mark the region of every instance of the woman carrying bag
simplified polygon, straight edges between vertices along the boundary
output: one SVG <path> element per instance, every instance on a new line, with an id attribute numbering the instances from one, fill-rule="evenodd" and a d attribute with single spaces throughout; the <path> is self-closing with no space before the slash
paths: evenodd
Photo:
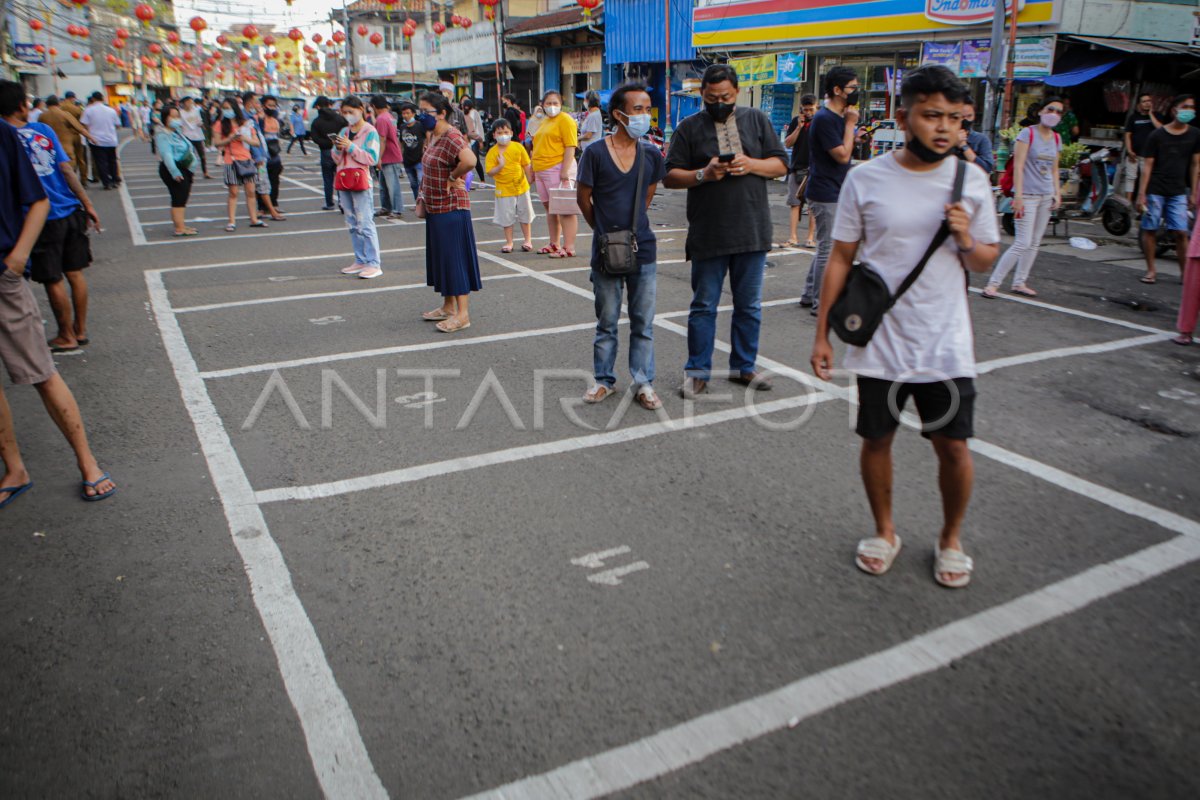
<path id="1" fill-rule="evenodd" d="M 571 115 L 562 113 L 562 99 L 559 93 L 553 90 L 546 93 L 541 104 L 547 116 L 537 129 L 533 139 L 532 164 L 535 175 L 537 192 L 547 214 L 550 242 L 538 252 L 553 258 L 574 257 L 579 209 L 574 199 L 575 155 L 579 143 L 577 126 Z M 562 246 L 558 245 L 561 230 Z"/>
<path id="2" fill-rule="evenodd" d="M 373 184 L 370 175 L 371 169 L 380 163 L 381 143 L 377 130 L 365 120 L 364 106 L 360 98 L 351 94 L 341 102 L 340 112 L 347 125 L 335 138 L 332 155 L 336 169 L 334 183 L 348 228 L 356 262 L 340 271 L 344 275 L 355 275 L 363 279 L 377 278 L 383 274 L 380 261 L 378 233 L 375 225 Z"/>
<path id="3" fill-rule="evenodd" d="M 431 92 L 421 96 L 419 122 L 429 135 L 422 158 L 423 175 L 417 203 L 417 216 L 426 220 L 426 252 L 427 284 L 443 296 L 443 305 L 423 314 L 423 319 L 436 322 L 439 332 L 453 333 L 470 327 L 469 293 L 482 288 L 469 200 L 464 179 L 476 166 L 476 158 L 465 136 L 449 123 L 451 108 L 448 100 L 439 93 Z"/>
<path id="4" fill-rule="evenodd" d="M 258 143 L 253 124 L 249 122 L 243 113 L 239 102 L 232 98 L 225 98 L 221 104 L 221 119 L 213 127 L 213 144 L 223 152 L 223 167 L 224 183 L 228 187 L 227 208 L 228 223 L 224 229 L 228 232 L 236 231 L 236 214 L 238 187 L 244 188 L 252 228 L 266 228 L 266 223 L 259 219 L 255 185 L 257 170 L 249 149 L 249 145 Z"/>
<path id="5" fill-rule="evenodd" d="M 163 126 L 156 135 L 156 150 L 160 157 L 159 175 L 169 191 L 171 202 L 170 214 L 174 225 L 174 237 L 184 237 L 197 235 L 198 231 L 185 224 L 185 210 L 193 183 L 193 168 L 196 158 L 196 152 L 192 142 L 182 135 L 183 121 L 179 108 L 174 105 L 166 105 L 162 113 Z"/>

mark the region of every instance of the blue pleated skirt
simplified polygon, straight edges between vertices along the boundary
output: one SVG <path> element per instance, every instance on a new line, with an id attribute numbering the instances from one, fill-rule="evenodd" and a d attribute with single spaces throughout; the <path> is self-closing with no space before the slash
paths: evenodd
<path id="1" fill-rule="evenodd" d="M 465 295 L 482 289 L 482 284 L 471 217 L 469 209 L 428 215 L 426 219 L 426 252 L 427 284 L 444 297 Z"/>

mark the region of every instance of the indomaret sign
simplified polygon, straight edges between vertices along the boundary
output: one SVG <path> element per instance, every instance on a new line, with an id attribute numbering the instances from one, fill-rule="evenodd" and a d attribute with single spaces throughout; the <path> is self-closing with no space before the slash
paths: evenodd
<path id="1" fill-rule="evenodd" d="M 976 25 L 986 23 L 992 19 L 995 11 L 996 0 L 926 0 L 925 15 L 930 20 L 953 25 Z M 1005 0 L 1006 17 L 1012 11 L 1012 0 Z M 1025 8 L 1025 0 L 1018 0 L 1018 13 Z"/>

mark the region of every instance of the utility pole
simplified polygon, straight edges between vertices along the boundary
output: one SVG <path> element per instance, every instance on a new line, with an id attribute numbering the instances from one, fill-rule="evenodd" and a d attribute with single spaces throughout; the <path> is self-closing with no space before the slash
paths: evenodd
<path id="1" fill-rule="evenodd" d="M 672 84 L 671 77 L 670 49 L 671 45 L 671 0 L 664 0 L 665 16 L 664 88 L 665 119 L 662 126 L 665 144 L 669 141 L 673 131 L 671 121 L 671 88 Z"/>
<path id="2" fill-rule="evenodd" d="M 1008 128 L 1011 123 L 1012 109 L 1012 99 L 1015 70 L 1015 63 L 1016 57 L 1015 53 L 1017 26 L 1018 9 L 1016 0 L 1013 0 L 1010 17 L 1009 34 L 1009 42 L 1006 71 L 1006 80 L 1004 96 L 1004 105 L 1002 119 L 1002 127 Z"/>
<path id="3" fill-rule="evenodd" d="M 998 45 L 1004 34 L 1005 8 L 1005 0 L 993 0 L 994 10 L 991 27 L 989 62 L 986 75 L 987 79 L 983 125 L 982 131 L 988 135 L 994 148 L 997 142 L 997 89 L 999 85 L 1003 59 L 1003 48 Z"/>

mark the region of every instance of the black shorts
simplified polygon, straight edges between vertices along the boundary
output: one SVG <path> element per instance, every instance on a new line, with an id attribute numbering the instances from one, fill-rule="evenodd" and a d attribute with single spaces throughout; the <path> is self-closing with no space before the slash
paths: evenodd
<path id="1" fill-rule="evenodd" d="M 92 261 L 89 238 L 87 233 L 88 217 L 81 208 L 60 220 L 47 220 L 31 254 L 31 277 L 33 281 L 44 284 L 52 284 L 62 280 L 64 273 L 78 271 L 88 267 Z"/>
<path id="2" fill-rule="evenodd" d="M 193 183 L 193 174 L 190 170 L 180 169 L 183 181 L 176 181 L 165 165 L 160 162 L 159 167 L 160 177 L 168 189 L 172 208 L 182 208 L 186 207 Z"/>
<path id="3" fill-rule="evenodd" d="M 922 383 L 907 383 L 857 376 L 859 410 L 856 431 L 860 437 L 870 440 L 883 438 L 895 431 L 899 424 L 899 418 L 910 396 L 914 399 L 922 424 L 922 435 L 927 437 L 934 433 L 953 439 L 967 439 L 974 436 L 973 424 L 976 393 L 973 378 L 958 378 L 944 382 Z"/>

